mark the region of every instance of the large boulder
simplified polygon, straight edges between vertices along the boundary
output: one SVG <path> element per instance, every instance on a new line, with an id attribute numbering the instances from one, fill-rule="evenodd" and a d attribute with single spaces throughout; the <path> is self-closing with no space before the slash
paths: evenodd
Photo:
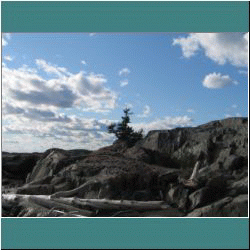
<path id="1" fill-rule="evenodd" d="M 190 195 L 189 196 L 190 204 L 190 208 L 188 209 L 192 210 L 196 208 L 201 207 L 208 204 L 213 201 L 214 201 L 213 194 L 214 193 L 211 193 L 208 187 L 204 187 L 198 190 L 197 190 Z"/>
<path id="2" fill-rule="evenodd" d="M 188 207 L 189 205 L 188 201 L 189 202 L 188 198 L 190 193 L 190 189 L 187 188 L 180 184 L 181 185 L 171 185 L 170 183 L 170 187 L 166 195 L 166 202 L 171 205 L 181 210 L 186 210 Z"/>
<path id="3" fill-rule="evenodd" d="M 186 215 L 186 217 L 223 217 L 223 213 L 222 211 L 223 207 L 232 201 L 234 199 L 231 197 L 226 197 L 222 199 L 206 206 L 199 208 L 196 209 Z"/>
<path id="4" fill-rule="evenodd" d="M 248 195 L 244 194 L 246 195 L 240 195 L 235 198 L 230 197 L 226 197 L 220 200 L 208 205 L 207 206 L 196 209 L 187 215 L 187 217 L 247 217 L 248 215 Z"/>
<path id="5" fill-rule="evenodd" d="M 237 181 L 231 183 L 227 188 L 229 190 L 228 193 L 229 196 L 233 196 L 234 197 L 240 194 L 248 194 L 248 176 L 245 177 Z"/>
<path id="6" fill-rule="evenodd" d="M 37 162 L 32 171 L 27 177 L 26 182 L 29 183 L 33 181 L 39 180 L 45 177 L 50 176 L 55 176 L 60 170 L 74 162 L 78 160 L 84 159 L 91 151 L 85 150 L 69 150 L 69 151 L 53 148 L 55 149 L 50 149 L 45 152 L 42 156 L 40 160 Z"/>
<path id="7" fill-rule="evenodd" d="M 248 196 L 247 194 L 243 194 L 236 197 L 228 204 L 224 206 L 222 211 L 223 215 L 223 216 L 232 217 L 248 217 Z"/>

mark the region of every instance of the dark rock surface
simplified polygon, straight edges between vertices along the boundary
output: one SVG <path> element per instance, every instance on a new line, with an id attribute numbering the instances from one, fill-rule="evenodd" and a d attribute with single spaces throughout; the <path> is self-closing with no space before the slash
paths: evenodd
<path id="1" fill-rule="evenodd" d="M 11 179 L 24 180 L 27 176 L 27 174 L 31 172 L 36 163 L 39 159 L 41 157 L 42 153 L 10 153 L 2 152 L 2 178 Z"/>
<path id="2" fill-rule="evenodd" d="M 24 166 L 25 172 L 22 178 L 26 179 L 26 183 L 17 189 L 16 193 L 36 195 L 45 194 L 54 197 L 77 197 L 85 199 L 104 199 L 145 201 L 162 200 L 173 207 L 175 216 L 199 217 L 204 216 L 213 217 L 230 216 L 247 216 L 248 186 L 248 118 L 231 118 L 223 120 L 211 122 L 207 124 L 191 128 L 178 128 L 171 130 L 150 131 L 147 136 L 130 149 L 124 142 L 117 142 L 108 147 L 102 148 L 96 151 L 51 149 L 42 154 L 32 154 L 33 163 Z M 16 175 L 23 165 L 19 165 L 29 156 L 24 154 L 14 165 L 14 157 L 5 153 L 5 166 L 3 170 L 10 174 Z M 119 216 L 158 216 L 170 216 L 169 212 L 148 212 L 143 214 L 137 211 L 121 212 Z M 190 187 L 183 184 L 190 176 L 197 161 L 201 163 L 197 178 L 197 185 Z M 28 209 L 25 214 L 29 215 L 28 211 L 34 211 Z M 30 172 L 27 177 L 28 168 Z M 10 167 L 12 162 L 14 167 Z"/>
<path id="3" fill-rule="evenodd" d="M 196 209 L 187 215 L 187 217 L 247 217 L 248 215 L 248 195 L 240 195 L 234 198 L 230 197 L 228 197 L 224 198 L 218 201 L 204 207 L 197 209 Z"/>

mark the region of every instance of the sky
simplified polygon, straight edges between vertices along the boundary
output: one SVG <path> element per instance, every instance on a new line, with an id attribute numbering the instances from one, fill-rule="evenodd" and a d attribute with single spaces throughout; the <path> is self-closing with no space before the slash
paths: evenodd
<path id="1" fill-rule="evenodd" d="M 48 149 L 54 147 L 65 149 L 85 149 L 94 150 L 104 146 L 111 145 L 115 139 L 114 135 L 107 133 L 107 126 L 113 122 L 119 122 L 123 113 L 123 109 L 127 107 L 133 112 L 130 125 L 136 130 L 143 129 L 145 136 L 150 130 L 165 129 L 172 129 L 178 127 L 190 127 L 230 117 L 248 117 L 248 41 L 249 33 L 2 33 L 2 151 L 13 152 L 43 152 Z"/>

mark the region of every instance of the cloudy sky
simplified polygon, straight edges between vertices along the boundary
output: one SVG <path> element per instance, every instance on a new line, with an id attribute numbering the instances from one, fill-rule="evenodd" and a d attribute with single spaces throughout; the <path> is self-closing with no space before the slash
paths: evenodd
<path id="1" fill-rule="evenodd" d="M 186 126 L 195 126 L 215 120 L 231 117 L 248 116 L 248 33 L 111 33 L 10 33 L 2 34 L 2 150 L 10 152 L 42 152 L 52 147 L 67 149 L 74 149 L 78 148 L 95 149 L 109 145 L 113 142 L 114 137 L 107 133 L 106 126 L 113 122 L 119 121 L 125 107 L 129 107 L 133 113 L 131 126 L 137 129 L 143 128 L 146 134 L 149 130 L 158 129 L 169 129 Z"/>

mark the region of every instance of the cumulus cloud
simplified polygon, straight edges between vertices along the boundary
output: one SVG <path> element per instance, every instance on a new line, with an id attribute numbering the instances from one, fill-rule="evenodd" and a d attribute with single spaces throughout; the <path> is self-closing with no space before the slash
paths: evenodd
<path id="1" fill-rule="evenodd" d="M 44 61 L 40 60 L 36 62 L 46 71 L 56 73 L 60 78 L 51 78 L 47 80 L 40 76 L 35 69 L 31 69 L 26 66 L 16 69 L 12 69 L 5 66 L 2 71 L 3 93 L 3 102 L 9 103 L 10 101 L 17 106 L 24 108 L 30 107 L 31 104 L 36 108 L 45 109 L 78 107 L 85 111 L 102 112 L 108 111 L 116 107 L 117 94 L 104 86 L 107 81 L 103 75 L 93 73 L 87 74 L 81 71 L 75 74 L 68 73 L 68 75 L 61 76 L 62 71 L 66 73 L 66 69 L 52 66 L 52 65 Z"/>
<path id="2" fill-rule="evenodd" d="M 19 107 L 13 106 L 7 103 L 4 103 L 2 108 L 3 110 L 3 115 L 6 114 L 22 114 L 26 111 L 24 109 Z"/>
<path id="3" fill-rule="evenodd" d="M 50 121 L 57 122 L 71 122 L 71 120 L 67 115 L 63 114 L 59 114 L 53 111 L 49 110 L 45 110 L 33 108 L 26 108 L 26 109 L 6 103 L 4 103 L 3 108 L 3 118 L 7 119 L 13 115 L 17 118 L 18 117 L 23 118 L 27 118 L 31 120 L 35 120 L 47 122 L 52 122 Z"/>
<path id="4" fill-rule="evenodd" d="M 8 55 L 3 57 L 5 58 L 4 59 L 7 61 L 12 61 L 13 59 L 14 58 Z"/>
<path id="5" fill-rule="evenodd" d="M 123 87 L 128 85 L 128 80 L 124 80 L 120 81 L 120 86 Z"/>
<path id="6" fill-rule="evenodd" d="M 222 75 L 221 73 L 217 73 L 213 72 L 215 73 L 211 73 L 207 75 L 206 75 L 202 83 L 204 87 L 212 89 L 222 88 L 226 86 L 234 84 L 237 85 L 238 83 L 238 82 L 231 79 L 230 76 L 226 75 Z"/>
<path id="7" fill-rule="evenodd" d="M 83 65 L 87 65 L 86 61 L 82 60 L 81 62 Z"/>
<path id="8" fill-rule="evenodd" d="M 115 108 L 116 104 L 117 94 L 106 87 L 107 80 L 104 75 L 92 73 L 88 74 L 82 71 L 74 74 L 64 74 L 67 70 L 61 70 L 56 66 L 41 60 L 37 62 L 44 70 L 54 74 L 48 79 L 44 79 L 36 69 L 32 69 L 25 65 L 19 68 L 10 68 L 6 65 L 2 69 L 2 90 L 3 140 L 5 144 L 4 147 L 6 151 L 9 145 L 10 150 L 23 151 L 23 148 L 14 147 L 12 141 L 27 141 L 28 146 L 25 151 L 31 151 L 35 148 L 42 151 L 47 149 L 53 143 L 59 147 L 67 149 L 78 148 L 95 149 L 112 143 L 114 139 L 113 135 L 107 133 L 106 127 L 113 121 L 103 119 L 99 120 L 95 119 L 80 118 L 69 114 L 71 110 L 82 112 L 86 111 L 97 112 L 106 112 Z"/>
<path id="9" fill-rule="evenodd" d="M 127 68 L 124 68 L 119 71 L 119 76 L 128 76 L 128 75 L 130 72 L 131 71 Z"/>
<path id="10" fill-rule="evenodd" d="M 73 94 L 71 90 L 65 86 L 61 86 L 62 90 L 54 90 L 47 88 L 43 88 L 43 92 L 39 91 L 31 91 L 28 93 L 22 91 L 16 90 L 11 90 L 12 94 L 12 96 L 15 100 L 22 101 L 38 106 L 41 105 L 52 106 L 60 108 L 69 108 L 73 106 L 74 102 L 77 98 L 75 94 Z"/>
<path id="11" fill-rule="evenodd" d="M 204 50 L 206 56 L 217 63 L 223 65 L 228 62 L 235 66 L 240 67 L 248 67 L 248 47 L 249 33 L 191 33 L 185 37 L 175 38 L 173 41 L 173 45 L 180 45 L 182 50 L 183 56 L 189 58 L 193 56 L 199 52 L 199 51 Z"/>
<path id="12" fill-rule="evenodd" d="M 143 112 L 143 113 L 138 115 L 138 117 L 145 118 L 149 116 L 151 110 L 149 106 L 147 105 L 145 105 Z"/>

